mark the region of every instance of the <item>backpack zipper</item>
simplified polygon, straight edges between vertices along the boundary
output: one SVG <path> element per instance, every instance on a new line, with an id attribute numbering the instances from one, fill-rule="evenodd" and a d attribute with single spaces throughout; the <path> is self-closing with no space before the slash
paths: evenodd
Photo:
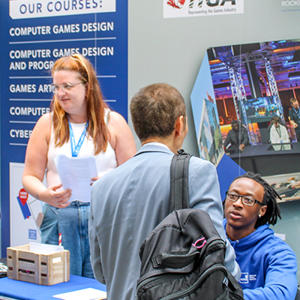
<path id="1" fill-rule="evenodd" d="M 167 274 L 158 274 L 160 275 L 155 275 L 146 279 L 142 280 L 137 286 L 137 292 L 138 292 L 140 288 L 142 290 L 144 286 L 151 282 L 151 283 L 155 283 L 155 282 L 159 283 L 160 281 L 164 282 L 170 278 L 171 279 L 175 278 L 173 277 L 177 275 L 179 276 L 177 277 L 181 277 L 183 275 L 179 274 L 171 274 L 173 275 Z M 155 276 L 159 276 L 158 278 L 154 278 L 152 277 L 157 277 Z"/>
<path id="2" fill-rule="evenodd" d="M 186 296 L 196 288 L 206 277 L 216 270 L 220 270 L 224 271 L 225 274 L 227 274 L 227 269 L 222 265 L 217 264 L 219 265 L 214 265 L 204 272 L 194 284 L 186 290 L 177 292 L 173 294 L 160 299 L 161 300 L 173 300 L 179 297 L 181 297 Z"/>

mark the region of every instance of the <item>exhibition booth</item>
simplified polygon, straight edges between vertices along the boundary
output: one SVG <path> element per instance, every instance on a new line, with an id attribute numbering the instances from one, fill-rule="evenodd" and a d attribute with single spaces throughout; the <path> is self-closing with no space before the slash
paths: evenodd
<path id="1" fill-rule="evenodd" d="M 41 241 L 40 228 L 43 217 L 41 201 L 26 192 L 22 183 L 25 155 L 29 138 L 38 119 L 51 110 L 53 98 L 51 68 L 57 59 L 64 56 L 80 53 L 90 60 L 96 71 L 106 103 L 111 109 L 120 113 L 132 127 L 128 109 L 130 99 L 140 87 L 156 82 L 167 82 L 177 87 L 184 94 L 188 114 L 189 130 L 185 150 L 213 163 L 217 169 L 222 201 L 232 180 L 248 171 L 260 174 L 281 196 L 280 206 L 283 218 L 273 229 L 292 247 L 298 257 L 300 253 L 300 245 L 297 238 L 300 233 L 298 210 L 300 197 L 300 143 L 291 115 L 292 108 L 290 100 L 295 98 L 300 104 L 300 47 L 299 32 L 287 35 L 298 21 L 300 6 L 287 9 L 286 1 L 282 0 L 277 8 L 272 3 L 265 4 L 267 9 L 278 15 L 276 20 L 260 7 L 260 1 L 250 4 L 245 1 L 173 1 L 165 0 L 160 4 L 149 1 L 115 0 L 89 1 L 75 1 L 61 0 L 54 1 L 10 0 L 0 4 L 1 31 L 0 35 L 1 47 L 0 97 L 1 103 L 1 221 L 0 229 L 1 257 L 6 264 L 7 248 Z M 103 299 L 95 291 L 105 291 L 105 286 L 95 280 L 71 275 L 70 280 L 49 286 L 41 285 L 8 278 L 0 278 L 0 295 L 18 299 L 54 299 L 56 295 L 82 290 L 91 297 Z M 232 150 L 232 142 L 228 141 L 235 121 L 239 124 L 238 135 L 243 131 L 247 141 L 242 150 Z M 279 138 L 274 139 L 274 122 L 282 131 Z M 279 21 L 285 33 L 271 29 Z M 80 300 L 81 294 L 68 295 Z M 252 24 L 259 12 L 260 18 Z M 265 34 L 255 35 L 261 29 Z M 242 24 L 238 31 L 236 25 L 231 24 Z"/>

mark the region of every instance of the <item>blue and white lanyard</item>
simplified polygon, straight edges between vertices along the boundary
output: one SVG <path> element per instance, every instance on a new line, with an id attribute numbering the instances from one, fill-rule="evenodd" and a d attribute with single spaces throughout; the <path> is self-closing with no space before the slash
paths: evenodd
<path id="1" fill-rule="evenodd" d="M 76 146 L 75 141 L 73 130 L 70 121 L 68 121 L 69 125 L 70 139 L 71 147 L 72 157 L 77 157 L 82 146 L 85 138 L 88 125 L 88 122 L 87 122 L 83 131 L 81 135 L 77 144 Z"/>

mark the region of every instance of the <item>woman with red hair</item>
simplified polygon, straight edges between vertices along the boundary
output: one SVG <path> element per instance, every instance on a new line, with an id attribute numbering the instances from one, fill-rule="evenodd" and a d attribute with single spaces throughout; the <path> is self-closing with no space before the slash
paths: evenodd
<path id="1" fill-rule="evenodd" d="M 44 115 L 39 119 L 28 142 L 25 161 L 25 167 L 23 175 L 23 184 L 26 191 L 36 198 L 44 202 L 43 209 L 44 218 L 40 227 L 42 243 L 57 244 L 60 236 L 65 249 L 70 250 L 70 266 L 71 274 L 93 277 L 93 273 L 90 263 L 90 255 L 88 237 L 88 222 L 90 205 L 89 201 L 90 197 L 88 190 L 86 199 L 70 199 L 73 192 L 69 189 L 63 189 L 57 169 L 57 157 L 65 156 L 69 158 L 79 158 L 94 157 L 97 172 L 97 176 L 90 178 L 91 182 L 95 181 L 107 172 L 121 164 L 135 154 L 136 150 L 134 139 L 132 133 L 123 117 L 119 114 L 110 110 L 104 101 L 102 93 L 92 64 L 83 55 L 76 54 L 71 56 L 59 58 L 52 67 L 53 91 L 52 112 Z M 42 182 L 46 171 L 47 186 Z"/>

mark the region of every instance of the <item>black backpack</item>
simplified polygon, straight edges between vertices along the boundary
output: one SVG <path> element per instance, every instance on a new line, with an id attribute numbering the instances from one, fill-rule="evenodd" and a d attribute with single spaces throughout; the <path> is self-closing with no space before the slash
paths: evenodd
<path id="1" fill-rule="evenodd" d="M 137 300 L 168 300 L 179 299 L 200 300 L 243 299 L 242 289 L 224 265 L 225 243 L 220 237 L 207 213 L 199 209 L 188 209 L 188 184 L 188 168 L 190 155 L 180 151 L 178 155 L 174 155 L 171 166 L 170 208 L 173 212 L 166 217 L 151 233 L 140 248 L 141 270 L 140 277 L 137 284 Z"/>

